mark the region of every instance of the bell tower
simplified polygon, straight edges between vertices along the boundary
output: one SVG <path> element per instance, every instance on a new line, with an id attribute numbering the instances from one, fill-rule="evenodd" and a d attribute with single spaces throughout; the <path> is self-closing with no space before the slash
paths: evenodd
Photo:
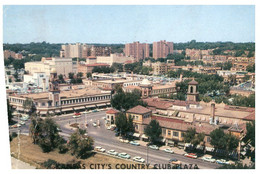
<path id="1" fill-rule="evenodd" d="M 53 106 L 57 107 L 60 106 L 60 92 L 58 80 L 57 75 L 56 69 L 54 68 L 52 68 L 50 73 L 49 88 L 49 100 L 50 104 L 48 105 Z"/>
<path id="2" fill-rule="evenodd" d="M 199 94 L 197 90 L 198 88 L 198 82 L 194 80 L 194 77 L 193 80 L 188 83 L 188 86 L 187 99 L 185 100 L 190 101 L 196 101 L 194 102 L 198 101 L 198 98 Z"/>

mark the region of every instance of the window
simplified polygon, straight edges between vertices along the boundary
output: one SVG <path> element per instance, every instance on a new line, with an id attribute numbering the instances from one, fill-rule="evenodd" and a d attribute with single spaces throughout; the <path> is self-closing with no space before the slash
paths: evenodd
<path id="1" fill-rule="evenodd" d="M 137 131 L 138 129 L 138 125 L 136 123 L 135 128 Z"/>
<path id="2" fill-rule="evenodd" d="M 168 130 L 168 135 L 171 135 L 171 132 L 172 131 Z"/>
<path id="3" fill-rule="evenodd" d="M 42 106 L 45 106 L 45 103 L 42 103 Z"/>
<path id="4" fill-rule="evenodd" d="M 184 137 L 184 134 L 186 133 L 182 132 L 181 135 L 181 137 Z"/>
<path id="5" fill-rule="evenodd" d="M 175 132 L 174 130 L 173 135 L 173 136 L 178 137 L 179 136 L 179 132 Z"/>

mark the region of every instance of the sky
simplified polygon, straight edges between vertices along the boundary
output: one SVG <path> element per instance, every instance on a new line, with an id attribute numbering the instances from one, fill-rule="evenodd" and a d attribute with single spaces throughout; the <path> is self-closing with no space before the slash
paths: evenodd
<path id="1" fill-rule="evenodd" d="M 218 41 L 247 42 L 255 42 L 255 6 L 251 5 L 238 5 L 222 6 L 218 5 L 212 6 L 198 6 L 186 5 L 180 6 L 176 5 L 156 6 L 149 5 L 143 6 L 140 5 L 136 6 L 101 6 L 96 5 L 92 6 L 88 5 L 82 6 L 49 6 L 45 5 L 32 6 L 28 5 L 24 6 L 5 5 L 3 8 L 3 43 L 21 43 L 40 42 L 45 41 L 51 43 L 73 43 L 77 42 L 86 43 L 102 43 L 106 44 L 123 43 L 123 44 L 138 41 L 148 43 L 161 40 L 165 40 L 177 43 L 195 40 L 198 42 L 214 42 Z"/>

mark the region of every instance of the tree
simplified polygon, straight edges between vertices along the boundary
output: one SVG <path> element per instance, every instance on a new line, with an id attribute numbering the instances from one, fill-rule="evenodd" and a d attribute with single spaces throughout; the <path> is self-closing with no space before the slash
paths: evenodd
<path id="1" fill-rule="evenodd" d="M 61 73 L 58 77 L 58 78 L 60 82 L 61 83 L 65 83 L 65 81 L 62 74 Z"/>
<path id="2" fill-rule="evenodd" d="M 154 144 L 160 140 L 161 138 L 162 129 L 157 120 L 151 120 L 151 121 L 144 130 L 145 134 L 148 136 L 151 143 Z"/>
<path id="3" fill-rule="evenodd" d="M 36 108 L 32 99 L 28 98 L 27 97 L 23 104 L 23 109 L 29 113 L 29 115 L 31 115 L 36 112 Z"/>
<path id="4" fill-rule="evenodd" d="M 250 72 L 254 73 L 255 71 L 255 64 L 251 65 L 248 65 L 246 68 L 247 71 Z"/>
<path id="5" fill-rule="evenodd" d="M 56 148 L 57 147 L 62 143 L 62 139 L 59 134 L 58 130 L 58 126 L 57 125 L 54 121 L 54 120 L 50 118 L 46 118 L 39 126 L 41 127 L 39 137 L 40 137 L 39 142 L 40 147 L 42 148 L 43 152 L 49 152 Z"/>
<path id="6" fill-rule="evenodd" d="M 36 116 L 37 115 L 32 115 L 31 119 L 31 123 L 29 127 L 29 131 L 31 138 L 32 136 L 33 142 L 34 144 L 38 144 L 40 138 L 41 128 L 42 130 L 41 124 L 43 124 L 43 120 Z"/>
<path id="7" fill-rule="evenodd" d="M 128 124 L 128 121 L 126 115 L 124 113 L 120 112 L 116 118 L 115 121 L 116 126 L 118 129 L 121 135 L 125 136 L 130 126 L 130 124 Z"/>
<path id="8" fill-rule="evenodd" d="M 78 129 L 77 131 L 72 134 L 71 135 L 69 139 L 69 147 L 72 154 L 73 155 L 74 155 L 78 158 L 86 158 L 91 155 L 91 151 L 93 148 L 94 141 L 92 137 L 88 136 L 85 135 L 86 131 L 84 130 Z"/>
<path id="9" fill-rule="evenodd" d="M 234 135 L 230 134 L 232 133 L 229 133 L 225 134 L 225 136 L 226 142 L 225 140 L 226 146 L 226 151 L 229 152 L 234 150 L 238 147 L 239 143 L 239 142 L 238 138 Z M 226 156 L 228 156 L 228 153 L 226 153 Z"/>
<path id="10" fill-rule="evenodd" d="M 184 135 L 184 142 L 189 143 L 191 143 L 192 144 L 194 148 L 202 142 L 204 141 L 205 134 L 203 133 L 196 134 L 196 129 L 194 128 L 188 128 L 187 132 Z"/>
<path id="11" fill-rule="evenodd" d="M 77 73 L 77 78 L 82 78 L 83 77 L 83 73 L 82 72 L 78 72 L 80 73 Z"/>
<path id="12" fill-rule="evenodd" d="M 249 144 L 253 146 L 254 148 L 255 146 L 255 121 L 251 121 L 253 122 L 249 122 L 246 124 L 246 128 L 247 132 L 246 135 L 243 139 L 243 141 L 247 144 Z"/>
<path id="13" fill-rule="evenodd" d="M 230 154 L 228 152 L 235 150 L 238 147 L 239 141 L 236 136 L 235 136 L 230 133 L 223 133 L 225 132 L 221 129 L 220 128 L 213 130 L 210 134 L 211 141 L 210 144 L 214 146 L 215 150 L 218 149 L 222 149 L 226 150 L 226 155 Z"/>
<path id="14" fill-rule="evenodd" d="M 135 90 L 131 93 L 127 92 L 125 93 L 120 87 L 115 89 L 118 91 L 116 91 L 117 93 L 112 97 L 110 102 L 111 102 L 112 107 L 116 109 L 121 111 L 125 111 L 138 105 L 141 105 L 145 107 L 148 105 L 146 103 L 142 101 L 140 93 L 138 90 Z"/>
<path id="15" fill-rule="evenodd" d="M 72 79 L 70 80 L 74 79 L 74 73 L 69 73 L 69 79 Z"/>
<path id="16" fill-rule="evenodd" d="M 8 123 L 11 124 L 12 123 L 13 113 L 13 109 L 9 102 L 8 98 L 7 100 L 7 105 L 8 119 Z"/>
<path id="17" fill-rule="evenodd" d="M 196 129 L 194 128 L 188 128 L 188 129 L 184 135 L 184 142 L 187 143 L 191 143 L 191 142 L 194 138 L 196 134 Z"/>
<path id="18" fill-rule="evenodd" d="M 86 74 L 87 78 L 92 78 L 92 73 L 89 72 Z"/>
<path id="19" fill-rule="evenodd" d="M 226 143 L 225 145 L 226 140 L 224 131 L 221 129 L 219 128 L 214 130 L 210 133 L 210 137 L 211 139 L 210 144 L 216 149 L 214 150 L 219 149 L 225 149 L 226 147 Z"/>

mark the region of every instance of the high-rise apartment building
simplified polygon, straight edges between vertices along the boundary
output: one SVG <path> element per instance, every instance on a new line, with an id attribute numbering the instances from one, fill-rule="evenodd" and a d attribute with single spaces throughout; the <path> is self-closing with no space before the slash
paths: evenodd
<path id="1" fill-rule="evenodd" d="M 89 56 L 110 56 L 111 52 L 111 47 L 100 47 L 88 45 L 87 44 L 75 43 L 77 44 L 73 44 L 63 45 L 61 46 L 60 57 L 64 57 L 75 58 L 75 57 L 82 58 L 86 58 Z"/>
<path id="2" fill-rule="evenodd" d="M 153 42 L 153 58 L 157 59 L 160 58 L 166 58 L 168 54 L 173 54 L 173 42 L 167 42 L 164 40 L 162 40 L 158 42 Z"/>
<path id="3" fill-rule="evenodd" d="M 125 47 L 124 52 L 126 56 L 133 56 L 138 62 L 141 59 L 143 59 L 147 57 L 149 57 L 149 44 L 145 43 L 133 42 L 134 43 L 129 43 L 125 44 Z"/>

